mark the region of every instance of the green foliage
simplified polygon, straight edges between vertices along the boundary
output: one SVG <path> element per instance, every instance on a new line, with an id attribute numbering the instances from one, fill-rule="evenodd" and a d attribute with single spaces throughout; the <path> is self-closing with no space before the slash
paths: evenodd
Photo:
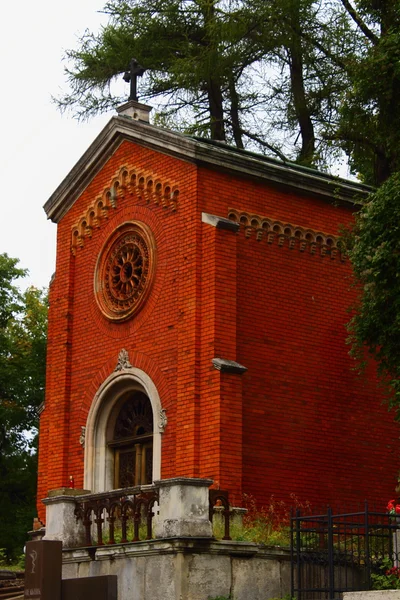
<path id="1" fill-rule="evenodd" d="M 120 544 L 122 540 L 122 524 L 119 516 L 118 515 L 114 525 L 114 541 L 116 544 Z M 138 536 L 140 541 L 143 541 L 147 539 L 147 524 L 143 522 L 140 522 Z M 128 522 L 126 530 L 126 539 L 130 540 L 134 539 L 134 527 L 132 522 Z M 108 528 L 105 526 L 102 533 L 102 542 L 105 544 L 109 543 L 110 539 Z M 95 546 L 98 542 L 97 536 L 97 532 L 95 532 L 92 539 L 92 544 Z"/>
<path id="2" fill-rule="evenodd" d="M 320 4 L 311 0 L 229 0 L 153 0 L 143 3 L 138 0 L 110 0 L 103 10 L 109 16 L 109 23 L 98 33 L 86 32 L 79 41 L 79 49 L 66 51 L 68 66 L 66 71 L 71 91 L 56 101 L 61 109 L 71 109 L 81 119 L 114 107 L 127 99 L 114 95 L 113 90 L 116 77 L 121 77 L 133 55 L 148 71 L 140 82 L 140 97 L 156 104 L 158 112 L 156 120 L 191 134 L 231 142 L 239 147 L 250 146 L 264 152 L 297 160 L 303 164 L 324 164 L 323 155 L 332 153 L 333 145 L 322 140 L 322 130 L 335 121 L 347 83 L 343 68 L 343 58 L 354 46 L 348 19 L 343 8 L 333 8 L 328 3 L 321 9 Z"/>
<path id="3" fill-rule="evenodd" d="M 379 569 L 379 573 L 371 573 L 372 590 L 377 590 L 400 589 L 400 567 L 394 567 L 392 561 L 385 559 Z"/>
<path id="4" fill-rule="evenodd" d="M 37 410 L 44 397 L 45 362 L 47 315 L 47 299 L 43 291 L 31 287 L 21 294 L 14 282 L 25 275 L 25 270 L 17 268 L 17 260 L 1 253 L 0 258 L 0 547 L 5 549 L 9 560 L 19 555 L 26 540 L 26 533 L 31 526 L 35 511 L 36 476 L 37 468 L 37 433 L 38 417 Z"/>
<path id="5" fill-rule="evenodd" d="M 290 509 L 285 502 L 276 500 L 275 496 L 271 496 L 268 504 L 259 508 L 254 498 L 250 495 L 244 494 L 243 499 L 243 503 L 247 511 L 243 518 L 243 525 L 234 519 L 230 526 L 230 535 L 232 539 L 236 541 L 251 542 L 268 546 L 279 546 L 286 547 L 290 546 Z M 224 526 L 222 516 L 216 515 L 213 521 L 213 534 L 218 539 L 222 539 L 224 535 Z M 301 503 L 294 494 L 291 498 L 294 505 L 304 511 L 309 511 L 310 507 L 309 503 Z"/>
<path id="6" fill-rule="evenodd" d="M 126 100 L 113 94 L 113 83 L 127 68 L 133 56 L 148 70 L 140 84 L 140 97 L 157 103 L 158 120 L 188 133 L 234 143 L 239 147 L 248 146 L 305 164 L 324 167 L 344 150 L 353 169 L 366 183 L 379 184 L 400 168 L 400 12 L 397 0 L 376 3 L 371 0 L 344 0 L 338 2 L 307 0 L 158 0 L 109 0 L 104 9 L 110 22 L 97 33 L 87 32 L 80 38 L 78 50 L 67 50 L 69 92 L 57 100 L 60 108 L 73 110 L 78 117 L 85 118 L 116 106 Z"/>
<path id="7" fill-rule="evenodd" d="M 0 548 L 0 569 L 6 569 L 12 571 L 21 571 L 25 569 L 25 554 L 21 554 L 18 558 L 17 556 L 11 563 L 4 548 Z"/>
<path id="8" fill-rule="evenodd" d="M 355 276 L 359 286 L 360 300 L 349 326 L 350 336 L 349 340 L 352 344 L 352 354 L 358 359 L 360 366 L 365 366 L 367 357 L 371 356 L 377 360 L 379 372 L 384 383 L 389 385 L 393 393 L 389 395 L 389 406 L 396 409 L 396 419 L 400 421 L 400 174 L 395 174 L 388 180 L 373 194 L 357 216 L 349 253 Z"/>
<path id="9" fill-rule="evenodd" d="M 347 64 L 349 83 L 339 115 L 339 126 L 336 132 L 337 138 L 341 138 L 343 147 L 349 156 L 354 171 L 361 173 L 364 181 L 371 184 L 379 185 L 400 168 L 400 105 L 398 101 L 400 89 L 400 12 L 397 0 L 391 0 L 387 2 L 374 4 L 368 1 L 356 2 L 357 16 L 361 25 L 357 30 L 361 42 L 356 53 Z"/>

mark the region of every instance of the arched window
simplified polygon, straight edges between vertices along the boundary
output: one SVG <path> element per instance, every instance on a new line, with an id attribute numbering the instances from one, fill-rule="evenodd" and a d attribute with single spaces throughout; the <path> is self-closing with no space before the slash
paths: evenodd
<path id="1" fill-rule="evenodd" d="M 133 485 L 138 481 L 148 483 L 161 478 L 161 440 L 165 425 L 160 399 L 156 386 L 147 374 L 138 368 L 132 367 L 113 372 L 101 385 L 94 397 L 88 415 L 86 423 L 85 457 L 84 462 L 84 488 L 95 492 L 101 492 Z"/>
<path id="2" fill-rule="evenodd" d="M 116 489 L 138 485 L 151 484 L 153 479 L 153 413 L 150 401 L 147 395 L 140 391 L 132 391 L 122 396 L 113 411 L 108 428 L 108 447 L 114 452 L 114 488 Z"/>

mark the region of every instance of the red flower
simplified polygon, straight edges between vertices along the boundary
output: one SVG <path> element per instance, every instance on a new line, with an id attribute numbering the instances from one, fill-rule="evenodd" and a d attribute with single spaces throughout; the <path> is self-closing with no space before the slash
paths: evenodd
<path id="1" fill-rule="evenodd" d="M 394 510 L 394 506 L 395 500 L 393 499 L 394 500 L 390 500 L 387 506 L 387 510 L 389 511 Z"/>
<path id="2" fill-rule="evenodd" d="M 400 514 L 400 504 L 397 504 L 395 507 L 395 512 L 396 514 Z"/>

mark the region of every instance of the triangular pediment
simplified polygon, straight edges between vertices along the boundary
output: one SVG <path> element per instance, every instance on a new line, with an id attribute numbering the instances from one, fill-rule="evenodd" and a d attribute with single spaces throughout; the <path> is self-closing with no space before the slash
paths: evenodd
<path id="1" fill-rule="evenodd" d="M 48 218 L 57 223 L 66 214 L 89 184 L 100 171 L 121 144 L 126 140 L 172 155 L 178 156 L 193 161 L 195 152 L 195 142 L 187 137 L 124 117 L 113 117 L 103 129 L 55 191 L 43 206 Z"/>
<path id="2" fill-rule="evenodd" d="M 45 204 L 44 208 L 48 218 L 57 223 L 66 214 L 89 184 L 121 144 L 126 140 L 182 160 L 215 169 L 231 172 L 262 181 L 268 181 L 272 185 L 296 190 L 300 193 L 312 194 L 331 202 L 340 202 L 356 204 L 363 200 L 370 191 L 368 187 L 291 163 L 287 163 L 231 147 L 226 144 L 192 137 L 160 128 L 125 116 L 114 116 L 108 123 Z"/>

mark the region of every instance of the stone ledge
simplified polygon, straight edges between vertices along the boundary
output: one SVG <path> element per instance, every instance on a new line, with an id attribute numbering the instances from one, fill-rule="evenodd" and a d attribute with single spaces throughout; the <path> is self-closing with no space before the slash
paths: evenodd
<path id="1" fill-rule="evenodd" d="M 238 232 L 240 228 L 240 224 L 233 221 L 232 220 L 203 212 L 202 215 L 202 222 L 210 225 L 219 229 L 235 232 Z"/>
<path id="2" fill-rule="evenodd" d="M 63 562 L 87 562 L 93 560 L 122 559 L 131 557 L 166 554 L 199 554 L 206 553 L 216 555 L 226 555 L 238 557 L 251 557 L 256 555 L 266 559 L 275 558 L 281 560 L 290 560 L 290 549 L 260 546 L 252 542 L 231 541 L 189 537 L 173 537 L 162 540 L 145 540 L 137 542 L 131 542 L 109 546 L 86 547 L 78 548 L 63 548 Z"/>
<path id="3" fill-rule="evenodd" d="M 248 371 L 246 367 L 234 361 L 224 359 L 220 358 L 215 358 L 211 360 L 216 369 L 222 372 L 238 374 L 242 374 Z"/>
<path id="4" fill-rule="evenodd" d="M 348 592 L 343 593 L 343 600 L 400 600 L 400 590 L 378 590 L 370 591 Z"/>
<path id="5" fill-rule="evenodd" d="M 180 485 L 196 487 L 206 487 L 204 486 L 210 487 L 214 483 L 212 479 L 199 478 L 179 477 L 174 478 L 159 480 L 154 482 L 155 486 L 160 487 L 166 487 L 176 485 Z"/>
<path id="6" fill-rule="evenodd" d="M 90 490 L 77 489 L 73 488 L 61 487 L 63 488 L 58 488 L 48 491 L 48 496 L 44 499 L 42 501 L 45 505 L 62 501 L 67 502 L 75 501 L 79 496 L 79 498 L 85 495 L 90 494 Z"/>
<path id="7" fill-rule="evenodd" d="M 226 145 L 192 138 L 119 115 L 110 120 L 48 200 L 44 207 L 48 218 L 57 223 L 65 215 L 89 183 L 106 163 L 112 153 L 118 148 L 122 141 L 126 140 L 179 159 L 206 166 L 211 169 L 215 168 L 244 177 L 255 177 L 260 181 L 288 189 L 300 190 L 302 194 L 309 193 L 333 203 L 342 202 L 351 206 L 359 206 L 371 191 L 368 186 L 342 179 L 291 163 L 284 163 L 272 158 L 245 151 L 240 151 Z"/>

